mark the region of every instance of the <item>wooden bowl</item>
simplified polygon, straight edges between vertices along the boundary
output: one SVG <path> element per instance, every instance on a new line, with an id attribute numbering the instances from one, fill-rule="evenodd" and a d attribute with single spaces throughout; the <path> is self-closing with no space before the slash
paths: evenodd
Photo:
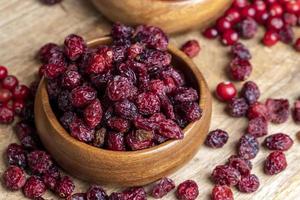
<path id="1" fill-rule="evenodd" d="M 136 186 L 150 183 L 168 175 L 184 165 L 195 155 L 202 144 L 207 134 L 210 125 L 212 104 L 211 100 L 211 96 L 204 77 L 194 63 L 184 54 L 180 50 L 169 44 L 169 51 L 173 57 L 172 64 L 177 68 L 183 71 L 193 85 L 200 92 L 200 106 L 203 110 L 203 115 L 201 119 L 188 125 L 184 130 L 185 135 L 184 139 L 168 141 L 160 145 L 145 150 L 120 152 L 102 149 L 97 148 L 74 139 L 61 125 L 57 119 L 50 106 L 46 87 L 46 81 L 42 79 L 39 86 L 35 102 L 35 117 L 37 130 L 41 140 L 46 148 L 61 167 L 70 174 L 93 183 L 102 183 L 129 186 Z M 109 44 L 112 40 L 108 37 L 90 41 L 88 46 L 93 47 L 102 44 Z"/>
<path id="2" fill-rule="evenodd" d="M 171 33 L 180 32 L 197 28 L 202 28 L 208 25 L 224 13 L 223 12 L 231 5 L 232 0 L 92 0 L 97 9 L 107 18 L 114 22 L 120 22 L 131 25 L 144 24 L 148 24 L 160 27 L 166 32 Z"/>

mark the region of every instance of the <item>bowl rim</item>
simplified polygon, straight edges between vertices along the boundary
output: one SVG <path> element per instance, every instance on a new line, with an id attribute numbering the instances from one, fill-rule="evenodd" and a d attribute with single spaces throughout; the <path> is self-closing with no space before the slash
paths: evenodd
<path id="1" fill-rule="evenodd" d="M 196 121 L 188 124 L 183 131 L 185 136 L 183 139 L 177 140 L 172 139 L 161 144 L 148 148 L 140 150 L 132 151 L 116 151 L 105 149 L 99 148 L 86 143 L 80 141 L 72 137 L 62 126 L 53 111 L 50 104 L 49 99 L 48 93 L 46 87 L 46 81 L 43 76 L 40 82 L 39 86 L 39 90 L 41 90 L 42 106 L 44 110 L 45 114 L 51 125 L 60 136 L 69 143 L 81 149 L 86 149 L 86 150 L 99 155 L 101 154 L 104 155 L 110 154 L 110 156 L 138 156 L 143 156 L 158 153 L 165 150 L 177 145 L 186 138 L 186 136 L 197 124 L 202 122 L 203 117 Z M 204 108 L 204 99 L 203 97 L 207 98 L 205 92 L 205 88 L 207 88 L 207 84 L 202 74 L 194 62 L 190 58 L 177 48 L 173 45 L 169 43 L 168 48 L 168 52 L 173 56 L 175 56 L 180 59 L 188 66 L 194 75 L 199 89 L 200 96 L 199 100 L 199 104 L 200 108 Z M 86 45 L 90 46 L 102 45 L 111 41 L 111 36 L 104 36 L 88 41 Z M 203 113 L 207 111 L 202 110 Z"/>

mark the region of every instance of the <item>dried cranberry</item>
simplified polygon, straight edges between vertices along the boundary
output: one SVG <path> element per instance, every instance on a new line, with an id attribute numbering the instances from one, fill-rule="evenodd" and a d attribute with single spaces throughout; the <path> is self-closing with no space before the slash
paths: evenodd
<path id="1" fill-rule="evenodd" d="M 46 187 L 42 181 L 37 177 L 35 176 L 30 176 L 32 177 L 28 178 L 23 188 L 23 192 L 25 196 L 31 199 L 38 198 L 36 197 L 41 197 L 46 191 Z"/>
<path id="2" fill-rule="evenodd" d="M 182 73 L 181 73 L 173 67 L 169 66 L 170 67 L 166 67 L 163 71 L 161 71 L 159 75 L 160 77 L 164 82 L 166 86 L 170 85 L 165 83 L 167 83 L 171 80 L 168 79 L 174 80 L 173 81 L 178 87 L 181 86 L 185 85 L 185 79 Z M 170 88 L 168 92 L 170 92 L 173 90 L 171 89 Z"/>
<path id="3" fill-rule="evenodd" d="M 261 117 L 259 117 L 257 118 L 251 119 L 248 124 L 247 131 L 247 133 L 255 137 L 261 137 L 268 134 L 268 124 L 265 118 Z"/>
<path id="4" fill-rule="evenodd" d="M 46 64 L 44 67 L 44 76 L 48 79 L 54 79 L 61 75 L 65 72 L 66 69 L 65 66 L 61 65 L 53 64 Z"/>
<path id="5" fill-rule="evenodd" d="M 136 115 L 137 117 L 138 112 L 137 108 L 135 104 L 127 100 L 123 100 L 123 101 L 116 102 L 114 105 L 114 109 L 115 113 L 121 117 L 126 118 L 124 119 L 132 120 Z"/>
<path id="6" fill-rule="evenodd" d="M 257 31 L 258 27 L 256 21 L 252 18 L 247 18 L 242 21 L 238 23 L 236 28 L 239 34 L 242 38 L 249 39 L 254 37 Z"/>
<path id="7" fill-rule="evenodd" d="M 238 152 L 239 156 L 240 156 L 245 159 L 249 160 L 255 158 L 259 150 L 259 145 L 257 139 L 253 136 L 249 134 L 245 134 L 247 135 L 244 135 L 240 138 L 238 146 Z"/>
<path id="8" fill-rule="evenodd" d="M 0 80 L 1 80 L 7 77 L 8 73 L 8 71 L 6 67 L 0 65 Z"/>
<path id="9" fill-rule="evenodd" d="M 249 104 L 253 104 L 254 103 L 259 99 L 260 95 L 260 91 L 256 83 L 252 81 L 248 81 L 244 83 L 241 93 L 242 97 L 244 97 L 247 101 Z"/>
<path id="10" fill-rule="evenodd" d="M 270 115 L 270 118 L 271 122 L 278 124 L 280 123 L 284 123 L 288 119 L 289 115 L 289 101 L 286 99 L 267 99 L 266 104 L 267 107 Z"/>
<path id="11" fill-rule="evenodd" d="M 109 150 L 120 151 L 125 151 L 126 149 L 125 145 L 124 134 L 120 133 L 113 132 L 109 132 L 107 135 L 107 147 Z"/>
<path id="12" fill-rule="evenodd" d="M 154 135 L 152 131 L 148 131 L 139 129 L 140 130 L 134 130 L 130 132 L 130 133 L 126 135 L 126 142 L 128 146 L 129 146 L 131 150 L 137 150 L 149 148 L 149 147 L 153 146 L 153 139 Z"/>
<path id="13" fill-rule="evenodd" d="M 69 130 L 69 126 L 73 121 L 76 117 L 76 114 L 74 112 L 68 111 L 70 112 L 66 112 L 60 117 L 60 121 L 63 127 L 67 130 Z"/>
<path id="14" fill-rule="evenodd" d="M 176 120 L 175 119 L 175 117 L 174 108 L 171 102 L 167 96 L 165 95 L 159 95 L 160 100 L 161 104 L 161 107 L 162 111 L 168 119 Z M 198 119 L 198 116 L 196 116 L 197 114 L 195 113 L 195 117 L 196 119 L 194 120 Z M 197 104 L 198 110 L 196 111 L 200 110 L 198 105 Z M 192 115 L 191 117 L 193 117 Z M 200 119 L 200 116 L 199 117 Z"/>
<path id="15" fill-rule="evenodd" d="M 127 78 L 134 84 L 138 83 L 137 82 L 137 75 L 136 73 L 129 64 L 122 63 L 117 66 L 117 69 L 120 75 Z"/>
<path id="16" fill-rule="evenodd" d="M 209 132 L 209 133 L 205 141 L 205 144 L 210 147 L 215 148 L 220 148 L 224 146 L 227 142 L 229 137 L 227 132 L 220 129 L 216 129 L 216 130 Z"/>
<path id="17" fill-rule="evenodd" d="M 173 180 L 170 179 L 165 177 L 166 178 L 163 178 L 157 183 L 153 186 L 151 193 L 152 196 L 157 199 L 161 198 L 167 194 L 168 193 L 175 188 L 175 184 Z"/>
<path id="18" fill-rule="evenodd" d="M 40 174 L 47 172 L 53 163 L 51 159 L 50 155 L 49 155 L 44 151 L 33 151 L 27 155 L 28 165 L 32 171 L 33 173 Z"/>
<path id="19" fill-rule="evenodd" d="M 158 95 L 164 95 L 166 91 L 166 89 L 165 85 L 163 81 L 158 79 L 153 79 L 155 80 L 151 80 L 148 85 L 148 89 L 149 91 L 154 93 Z"/>
<path id="20" fill-rule="evenodd" d="M 186 102 L 197 101 L 199 97 L 198 94 L 198 93 L 195 89 L 191 88 L 179 87 L 181 88 L 177 88 L 174 92 L 175 96 L 174 94 L 174 100 L 178 102 Z"/>
<path id="21" fill-rule="evenodd" d="M 234 156 L 232 156 L 228 159 L 228 163 L 227 164 L 232 167 L 238 170 L 242 176 L 246 176 L 250 175 L 251 169 L 252 169 L 252 165 L 251 165 L 250 161 L 244 159 L 238 156 L 232 155 Z"/>
<path id="22" fill-rule="evenodd" d="M 247 193 L 252 193 L 254 192 L 259 188 L 260 184 L 259 180 L 257 176 L 253 174 L 250 174 L 252 175 L 242 177 L 237 186 L 237 187 L 240 192 Z"/>
<path id="23" fill-rule="evenodd" d="M 26 153 L 22 146 L 19 145 L 15 143 L 11 143 L 7 148 L 6 152 L 7 160 L 9 165 L 15 165 L 24 168 L 27 166 L 26 155 Z"/>
<path id="24" fill-rule="evenodd" d="M 3 174 L 3 182 L 6 188 L 13 191 L 21 189 L 24 185 L 26 181 L 25 172 L 20 168 L 16 166 L 10 166 Z"/>
<path id="25" fill-rule="evenodd" d="M 11 92 L 7 89 L 5 89 L 1 88 L 0 91 L 0 103 L 4 103 L 9 101 L 11 100 L 13 96 Z"/>
<path id="26" fill-rule="evenodd" d="M 246 115 L 249 107 L 245 99 L 243 98 L 234 98 L 228 103 L 227 110 L 232 117 L 242 117 Z"/>
<path id="27" fill-rule="evenodd" d="M 127 98 L 132 95 L 132 90 L 136 89 L 135 88 L 130 80 L 125 77 L 117 76 L 115 76 L 113 80 L 109 81 L 108 85 L 106 89 L 107 94 L 111 101 L 119 101 Z"/>
<path id="28" fill-rule="evenodd" d="M 103 115 L 102 107 L 100 101 L 97 99 L 96 98 L 93 102 L 84 109 L 84 119 L 86 123 L 89 127 L 94 128 L 100 123 Z"/>
<path id="29" fill-rule="evenodd" d="M 246 60 L 250 60 L 252 58 L 251 54 L 249 50 L 246 46 L 239 42 L 235 44 L 231 47 L 231 53 L 234 57 L 238 57 L 239 59 Z"/>
<path id="30" fill-rule="evenodd" d="M 63 0 L 40 0 L 41 2 L 47 5 L 53 5 L 61 2 Z"/>
<path id="31" fill-rule="evenodd" d="M 160 113 L 157 113 L 151 116 L 151 117 L 147 119 L 148 118 L 144 118 L 141 116 L 137 116 L 134 120 L 134 124 L 136 128 L 151 131 L 154 129 L 158 129 L 159 127 L 159 122 L 164 120 L 166 119 L 165 116 Z"/>
<path id="32" fill-rule="evenodd" d="M 4 106 L 0 106 L 0 124 L 9 124 L 13 122 L 14 118 L 14 114 L 13 110 L 9 108 Z"/>
<path id="33" fill-rule="evenodd" d="M 293 43 L 295 35 L 293 30 L 291 26 L 285 26 L 279 30 L 279 37 L 281 41 L 287 44 L 289 44 Z"/>
<path id="34" fill-rule="evenodd" d="M 128 120 L 118 117 L 111 117 L 107 122 L 108 127 L 115 131 L 119 132 L 120 133 L 125 133 L 129 130 L 130 126 L 130 124 Z"/>
<path id="35" fill-rule="evenodd" d="M 78 59 L 83 53 L 85 51 L 86 45 L 82 37 L 79 36 L 74 34 L 69 34 L 65 39 L 64 44 L 64 48 L 66 56 L 72 61 L 74 61 Z"/>
<path id="36" fill-rule="evenodd" d="M 97 92 L 91 87 L 89 86 L 81 86 L 77 87 L 72 90 L 70 99 L 73 106 L 76 107 L 83 107 L 91 103 L 96 97 Z"/>
<path id="37" fill-rule="evenodd" d="M 87 142 L 91 142 L 94 138 L 94 129 L 92 129 L 85 124 L 81 119 L 77 118 L 75 118 L 71 123 L 69 126 L 70 130 L 70 133 L 72 136 L 80 141 Z"/>
<path id="38" fill-rule="evenodd" d="M 266 138 L 265 139 L 264 144 L 268 149 L 273 150 L 285 151 L 289 149 L 290 149 L 293 144 L 293 140 L 287 135 L 282 133 L 279 133 L 271 135 Z"/>
<path id="39" fill-rule="evenodd" d="M 90 58 L 87 66 L 85 70 L 86 70 L 86 73 L 91 74 L 101 74 L 105 73 L 111 69 L 112 67 L 113 56 L 113 52 L 111 48 L 107 47 L 100 47 L 102 48 L 98 49 L 96 53 L 92 54 Z"/>
<path id="40" fill-rule="evenodd" d="M 216 94 L 219 99 L 223 101 L 229 101 L 231 100 L 236 96 L 237 92 L 236 88 L 233 83 L 229 82 L 222 82 L 218 84 L 216 90 Z"/>
<path id="41" fill-rule="evenodd" d="M 247 60 L 243 60 L 239 58 L 235 58 L 231 61 L 229 71 L 232 79 L 238 81 L 243 81 L 247 79 L 250 75 L 252 71 L 252 67 L 251 63 Z"/>
<path id="42" fill-rule="evenodd" d="M 61 198 L 65 198 L 72 194 L 72 193 L 74 190 L 75 186 L 73 182 L 70 177 L 66 176 L 63 177 L 59 180 L 58 181 L 55 187 L 55 193 Z"/>
<path id="43" fill-rule="evenodd" d="M 187 180 L 178 185 L 176 192 L 176 197 L 180 200 L 194 200 L 198 197 L 199 193 L 198 186 L 196 182 L 192 180 Z"/>
<path id="44" fill-rule="evenodd" d="M 150 92 L 146 92 L 138 95 L 136 103 L 140 113 L 144 115 L 150 115 L 160 111 L 160 107 L 161 105 L 159 97 L 155 94 Z"/>
<path id="45" fill-rule="evenodd" d="M 125 24 L 116 23 L 114 24 L 113 25 L 111 30 L 111 34 L 114 39 L 123 39 L 130 38 L 132 36 L 133 32 L 134 31 L 132 27 L 124 25 Z"/>
<path id="46" fill-rule="evenodd" d="M 268 109 L 265 104 L 259 103 L 261 102 L 257 102 L 251 105 L 250 106 L 248 110 L 248 115 L 247 115 L 250 120 L 256 118 L 262 117 L 268 121 L 269 119 L 270 118 Z"/>
<path id="47" fill-rule="evenodd" d="M 154 72 L 158 70 L 162 70 L 165 67 L 169 65 L 170 65 L 171 61 L 171 54 L 170 54 L 167 52 L 149 49 L 147 49 L 135 59 L 139 60 L 138 61 L 143 63 L 146 64 L 147 67 L 149 72 Z"/>
<path id="48" fill-rule="evenodd" d="M 212 191 L 211 199 L 214 200 L 234 200 L 232 191 L 231 191 L 230 187 L 229 187 L 225 185 L 218 185 L 214 187 Z"/>
<path id="49" fill-rule="evenodd" d="M 1 84 L 2 88 L 7 89 L 11 91 L 13 91 L 15 88 L 19 83 L 18 79 L 14 76 L 13 75 L 9 75 L 7 76 L 2 80 Z"/>
<path id="50" fill-rule="evenodd" d="M 109 200 L 123 200 L 127 197 L 124 193 L 120 193 L 115 192 L 111 193 L 108 199 Z"/>
<path id="51" fill-rule="evenodd" d="M 200 119 L 202 115 L 202 109 L 200 108 L 198 103 L 194 102 L 184 102 L 180 104 L 180 111 L 182 115 L 187 122 L 193 122 Z"/>
<path id="52" fill-rule="evenodd" d="M 286 158 L 283 152 L 279 151 L 275 151 L 275 152 L 270 153 L 268 157 L 266 159 L 264 166 L 264 170 L 266 174 L 270 175 L 274 175 L 279 173 L 283 171 L 287 167 L 287 163 Z"/>
<path id="53" fill-rule="evenodd" d="M 109 197 L 108 196 L 105 191 L 104 191 L 102 187 L 96 185 L 92 185 L 94 186 L 91 186 L 88 190 L 86 194 L 87 200 L 105 200 Z"/>
<path id="54" fill-rule="evenodd" d="M 76 194 L 72 194 L 71 196 L 68 196 L 66 200 L 86 200 L 86 193 L 74 193 Z"/>
<path id="55" fill-rule="evenodd" d="M 42 177 L 42 180 L 46 187 L 52 190 L 54 190 L 58 180 L 58 178 L 53 176 L 49 173 L 45 173 Z"/>
<path id="56" fill-rule="evenodd" d="M 62 85 L 63 87 L 68 89 L 72 89 L 80 85 L 81 83 L 81 76 L 77 71 L 71 70 L 66 71 L 63 75 L 62 80 Z"/>
<path id="57" fill-rule="evenodd" d="M 198 55 L 200 51 L 200 46 L 197 40 L 190 40 L 188 41 L 184 44 L 183 45 L 181 48 L 182 51 L 191 58 L 192 58 Z"/>
<path id="58" fill-rule="evenodd" d="M 158 133 L 161 135 L 171 139 L 181 139 L 185 136 L 184 135 L 181 129 L 174 121 L 167 119 L 160 122 L 159 121 L 159 126 Z"/>
<path id="59" fill-rule="evenodd" d="M 240 180 L 241 176 L 241 175 L 238 170 L 228 165 L 218 165 L 213 171 L 211 177 L 212 175 L 212 180 L 217 184 L 230 186 L 237 185 Z"/>

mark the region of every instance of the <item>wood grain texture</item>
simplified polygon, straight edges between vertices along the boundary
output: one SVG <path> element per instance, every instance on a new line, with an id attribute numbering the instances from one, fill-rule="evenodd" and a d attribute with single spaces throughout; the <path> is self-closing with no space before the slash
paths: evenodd
<path id="1" fill-rule="evenodd" d="M 83 35 L 87 40 L 105 35 L 109 32 L 110 25 L 87 0 L 66 0 L 60 5 L 49 7 L 40 5 L 37 0 L 0 0 L 0 63 L 9 67 L 11 73 L 18 76 L 22 82 L 29 83 L 38 68 L 39 64 L 34 58 L 37 49 L 46 42 L 53 42 L 62 43 L 65 36 L 70 33 L 77 33 Z M 299 81 L 300 77 L 300 55 L 284 44 L 279 44 L 271 48 L 263 47 L 259 41 L 262 36 L 261 30 L 255 39 L 245 42 L 250 49 L 253 55 L 252 61 L 254 70 L 249 80 L 255 80 L 262 90 L 262 101 L 269 97 L 287 97 L 291 103 L 300 95 Z M 247 123 L 245 119 L 232 119 L 223 111 L 225 106 L 213 98 L 213 111 L 211 129 L 220 128 L 227 130 L 230 136 L 228 143 L 221 149 L 213 150 L 203 146 L 192 161 L 175 173 L 170 176 L 177 184 L 187 179 L 193 179 L 198 182 L 200 189 L 199 200 L 209 200 L 209 195 L 213 185 L 208 178 L 214 166 L 225 162 L 226 158 L 235 153 L 235 144 L 244 131 Z M 300 130 L 300 126 L 294 124 L 291 117 L 288 122 L 281 125 L 270 125 L 269 133 L 283 132 L 289 134 L 295 141 L 294 146 L 286 153 L 289 166 L 283 173 L 275 176 L 265 176 L 262 170 L 262 164 L 269 151 L 262 148 L 258 155 L 253 161 L 254 166 L 253 173 L 257 174 L 261 181 L 261 188 L 255 194 L 242 194 L 234 190 L 235 200 L 298 200 L 300 188 L 300 166 L 298 162 L 300 158 L 300 145 L 295 134 Z M 189 39 L 196 39 L 200 41 L 202 51 L 194 60 L 208 81 L 209 88 L 212 92 L 219 81 L 228 79 L 224 72 L 229 62 L 228 49 L 221 46 L 218 41 L 207 41 L 196 31 L 171 37 L 171 42 L 179 46 Z M 17 141 L 11 126 L 0 126 L 0 153 L 3 155 L 8 144 Z M 0 186 L 0 200 L 23 200 L 24 198 L 21 192 L 9 192 Z M 85 191 L 89 184 L 76 178 L 76 192 Z M 122 189 L 122 188 L 103 185 L 108 193 Z M 2 174 L 6 167 L 4 159 L 0 159 L 0 173 Z M 48 192 L 44 197 L 48 200 L 58 198 Z M 174 193 L 170 193 L 163 200 L 175 200 Z M 300 36 L 299 28 L 296 35 Z M 241 88 L 241 82 L 236 85 Z"/>
<path id="2" fill-rule="evenodd" d="M 140 24 L 149 24 L 161 27 L 165 31 L 169 33 L 181 32 L 197 28 L 202 28 L 206 26 L 223 13 L 233 0 L 138 0 L 128 0 L 124 1 L 116 0 L 92 0 L 96 7 L 109 19 L 115 22 L 120 22 L 133 25 Z"/>

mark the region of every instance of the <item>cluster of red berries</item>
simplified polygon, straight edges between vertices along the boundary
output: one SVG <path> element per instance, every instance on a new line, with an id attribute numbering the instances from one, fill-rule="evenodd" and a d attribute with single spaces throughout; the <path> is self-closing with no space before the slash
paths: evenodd
<path id="1" fill-rule="evenodd" d="M 293 29 L 294 26 L 300 26 L 300 0 L 251 0 L 253 1 L 245 0 L 234 0 L 230 8 L 226 11 L 224 15 L 218 19 L 215 25 L 205 30 L 203 34 L 206 38 L 213 39 L 220 36 L 221 40 L 224 45 L 232 45 L 237 42 L 240 38 L 249 39 L 254 37 L 258 29 L 258 25 L 262 25 L 266 30 L 262 41 L 265 46 L 274 46 L 279 40 L 287 44 L 294 44 L 294 48 L 298 51 L 300 51 L 300 38 L 294 43 L 295 36 Z"/>

